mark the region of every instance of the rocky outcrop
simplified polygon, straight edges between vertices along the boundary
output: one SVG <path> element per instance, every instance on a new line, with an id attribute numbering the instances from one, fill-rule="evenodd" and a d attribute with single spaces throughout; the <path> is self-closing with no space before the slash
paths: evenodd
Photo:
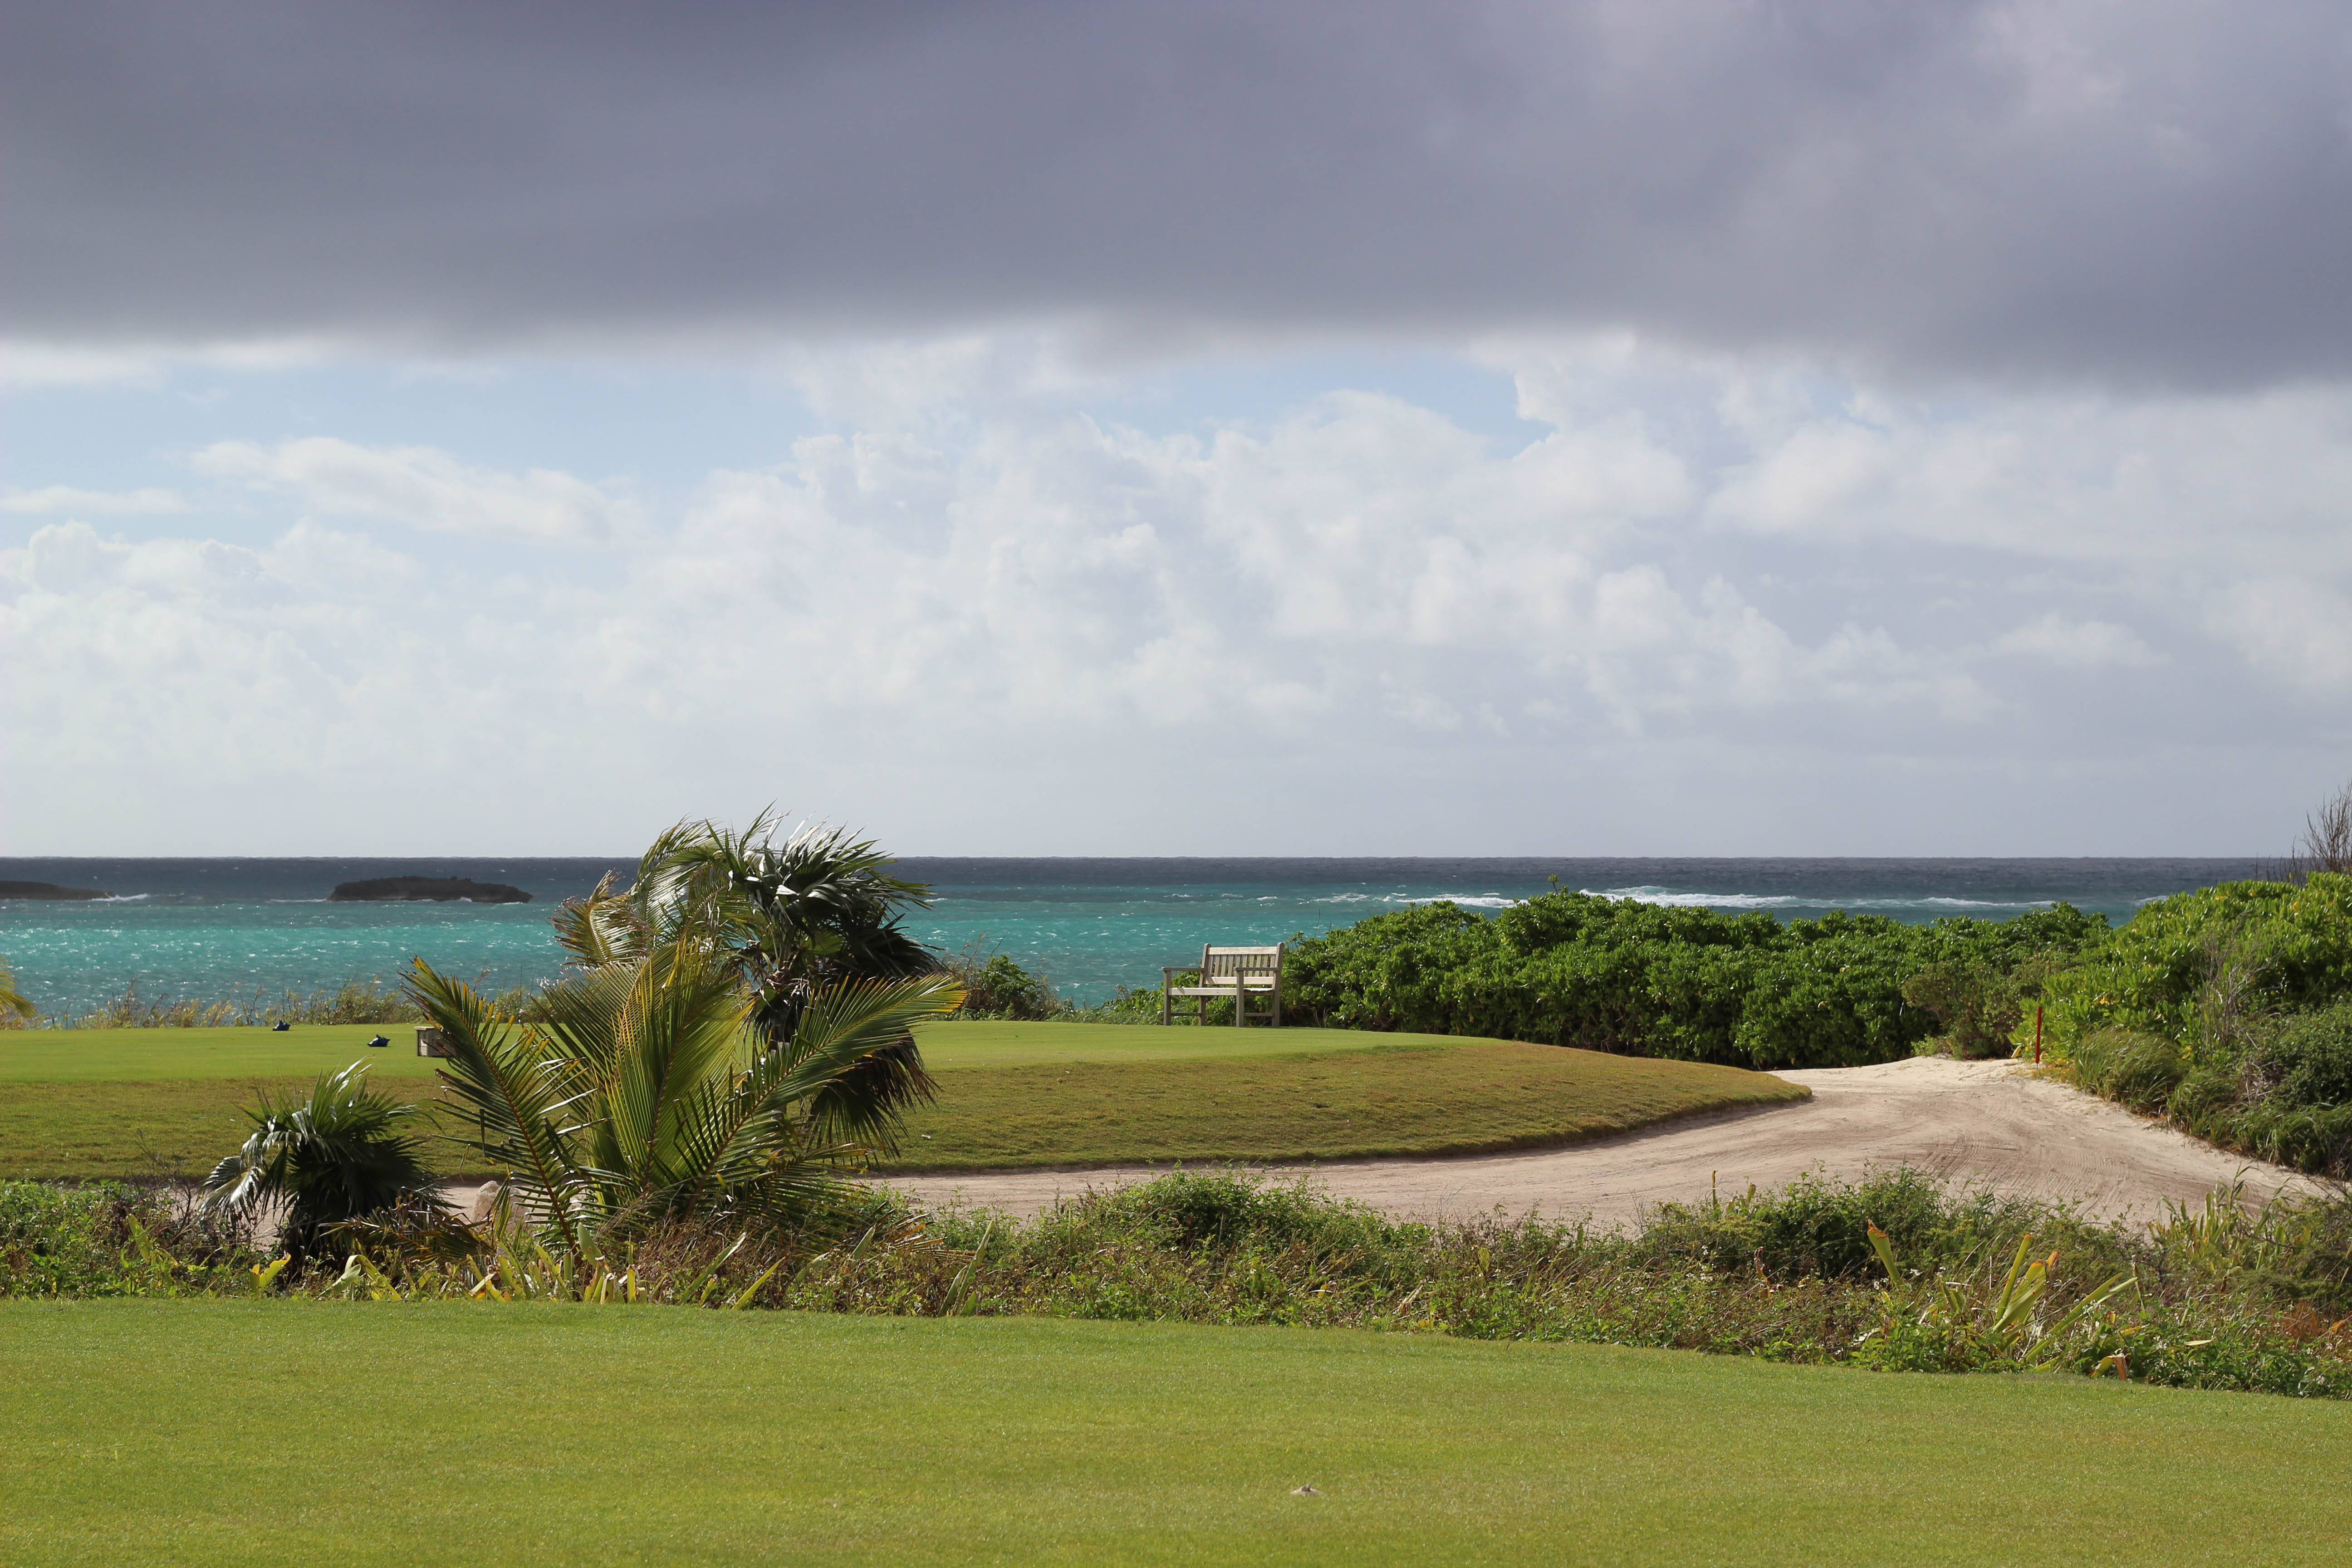
<path id="1" fill-rule="evenodd" d="M 330 896 L 330 901 L 442 901 L 464 900 L 478 903 L 520 903 L 531 901 L 531 894 L 509 885 L 477 882 L 467 879 L 404 876 L 349 882 L 338 885 Z"/>
<path id="2" fill-rule="evenodd" d="M 9 880 L 0 880 L 0 900 L 97 900 L 112 897 L 110 893 L 94 889 L 68 888 L 45 882 Z"/>

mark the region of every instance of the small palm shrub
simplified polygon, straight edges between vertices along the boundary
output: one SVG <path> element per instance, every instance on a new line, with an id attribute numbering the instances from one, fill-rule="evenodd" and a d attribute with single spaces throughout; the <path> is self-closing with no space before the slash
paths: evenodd
<path id="1" fill-rule="evenodd" d="M 276 1098 L 264 1089 L 257 1106 L 247 1110 L 256 1128 L 238 1152 L 222 1159 L 204 1183 L 205 1206 L 214 1215 L 249 1221 L 273 1202 L 285 1205 L 281 1245 L 297 1264 L 336 1244 L 336 1227 L 404 1201 L 433 1206 L 432 1176 L 422 1161 L 420 1146 L 404 1127 L 419 1108 L 396 1102 L 367 1087 L 364 1064 L 356 1064 L 321 1078 L 308 1097 Z"/>

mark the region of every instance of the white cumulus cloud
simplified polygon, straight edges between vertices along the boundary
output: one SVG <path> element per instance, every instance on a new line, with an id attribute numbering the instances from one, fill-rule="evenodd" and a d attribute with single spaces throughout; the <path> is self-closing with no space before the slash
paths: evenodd
<path id="1" fill-rule="evenodd" d="M 191 465 L 201 475 L 292 491 L 307 507 L 330 515 L 369 517 L 425 530 L 570 544 L 605 543 L 638 515 L 635 503 L 568 474 L 539 468 L 514 475 L 465 465 L 444 451 L 421 447 L 375 447 L 320 436 L 268 446 L 245 441 L 218 442 L 195 453 Z"/>

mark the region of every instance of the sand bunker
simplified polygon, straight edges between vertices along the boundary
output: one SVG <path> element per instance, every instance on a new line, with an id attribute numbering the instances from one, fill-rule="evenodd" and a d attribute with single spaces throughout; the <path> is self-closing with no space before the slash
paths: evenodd
<path id="1" fill-rule="evenodd" d="M 1458 1218 L 1493 1212 L 1618 1224 L 1661 1202 L 1779 1186 L 1810 1170 L 1849 1178 L 1898 1163 L 2011 1195 L 2079 1201 L 2092 1213 L 2116 1218 L 2155 1218 L 2168 1202 L 2193 1202 L 2242 1176 L 2249 1197 L 2265 1198 L 2287 1187 L 2315 1192 L 2321 1185 L 2278 1166 L 2224 1152 L 2098 1099 L 2039 1077 L 2019 1063 L 1917 1058 L 1870 1068 L 1789 1071 L 1778 1076 L 1814 1089 L 1811 1102 L 1685 1119 L 1654 1129 L 1555 1150 L 1431 1159 L 1393 1159 L 1258 1168 L 1276 1176 L 1307 1175 L 1334 1196 L 1359 1201 L 1398 1218 Z M 983 1206 L 1025 1215 L 1088 1189 L 1150 1179 L 1166 1167 L 1003 1172 L 895 1177 L 888 1184 L 919 1204 Z"/>

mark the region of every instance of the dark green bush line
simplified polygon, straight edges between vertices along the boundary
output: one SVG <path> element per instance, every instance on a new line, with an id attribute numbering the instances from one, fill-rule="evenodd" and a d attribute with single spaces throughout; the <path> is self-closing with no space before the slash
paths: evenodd
<path id="1" fill-rule="evenodd" d="M 2313 1173 L 2352 1175 L 2352 876 L 2313 871 L 2302 883 L 2232 883 L 2153 901 L 2103 946 L 2045 981 L 2051 1054 L 2062 1069 L 2082 1086 L 2144 1111 L 2163 1115 L 2199 1137 Z"/>
<path id="2" fill-rule="evenodd" d="M 1555 891 L 1487 918 L 1444 901 L 1385 914 L 1295 944 L 1286 977 L 1286 1003 L 1303 1021 L 1359 1028 L 1486 1036 L 1770 1069 L 1857 1065 L 1900 1058 L 1955 1023 L 1971 1047 L 2015 1009 L 2001 986 L 2031 963 L 2047 967 L 2105 940 L 2105 920 L 2063 904 L 2000 922 L 1954 918 L 1924 927 L 1841 912 L 1785 923 L 1764 912 L 1739 915 Z M 1905 984 L 1930 972 L 1951 977 L 1941 988 L 1908 1001 Z"/>
<path id="3" fill-rule="evenodd" d="M 2141 1234 L 2090 1223 L 2064 1208 L 1952 1193 L 1904 1171 L 1853 1184 L 1805 1180 L 1783 1191 L 1663 1208 L 1630 1237 L 1534 1222 L 1402 1225 L 1306 1192 L 1211 1173 L 1188 1173 L 1066 1205 L 1027 1223 L 973 1212 L 921 1219 L 879 1195 L 787 1235 L 740 1237 L 709 1226 L 663 1228 L 583 1272 L 559 1263 L 521 1237 L 394 1216 L 353 1227 L 352 1260 L 276 1277 L 249 1237 L 197 1226 L 167 1193 L 0 1184 L 0 1296 L 245 1295 L 267 1289 L 361 1298 L 550 1297 L 907 1315 L 1020 1315 L 1397 1330 L 1485 1338 L 1643 1345 L 1887 1370 L 2060 1370 L 2188 1386 L 2337 1397 L 2352 1391 L 2352 1203 L 2285 1202 L 2257 1211 L 2217 1202 Z M 1897 1267 L 1889 1279 L 1873 1228 Z"/>

